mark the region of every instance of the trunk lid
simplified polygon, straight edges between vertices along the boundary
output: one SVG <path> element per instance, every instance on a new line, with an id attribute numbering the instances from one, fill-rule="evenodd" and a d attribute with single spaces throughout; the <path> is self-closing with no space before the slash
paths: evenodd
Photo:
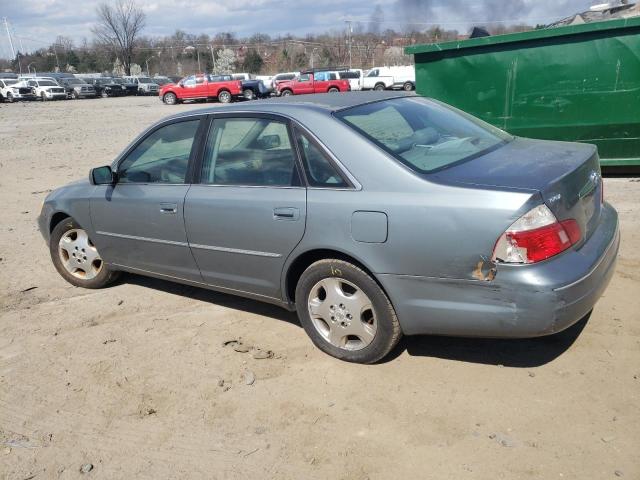
<path id="1" fill-rule="evenodd" d="M 445 183 L 459 183 L 483 187 L 514 189 L 539 192 L 545 203 L 559 220 L 575 219 L 579 224 L 582 235 L 580 244 L 589 237 L 596 228 L 601 209 L 602 187 L 599 160 L 596 147 L 586 144 L 533 140 L 516 137 L 514 140 L 501 147 L 482 156 L 427 176 L 428 178 Z"/>

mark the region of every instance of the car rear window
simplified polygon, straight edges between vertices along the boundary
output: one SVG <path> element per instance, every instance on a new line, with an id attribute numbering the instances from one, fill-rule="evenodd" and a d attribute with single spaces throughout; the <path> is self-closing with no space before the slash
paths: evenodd
<path id="1" fill-rule="evenodd" d="M 429 173 L 474 158 L 507 142 L 512 138 L 509 134 L 461 111 L 436 101 L 420 97 L 405 97 L 370 103 L 335 112 L 335 116 L 405 164 L 419 173 Z"/>

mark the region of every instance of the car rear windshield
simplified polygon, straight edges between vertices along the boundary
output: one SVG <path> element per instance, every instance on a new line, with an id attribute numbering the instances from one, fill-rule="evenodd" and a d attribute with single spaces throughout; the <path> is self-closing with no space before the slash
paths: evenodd
<path id="1" fill-rule="evenodd" d="M 418 97 L 391 99 L 357 106 L 336 112 L 335 116 L 405 164 L 419 173 L 429 173 L 474 158 L 507 142 L 512 138 L 509 134 L 461 111 L 434 100 Z"/>

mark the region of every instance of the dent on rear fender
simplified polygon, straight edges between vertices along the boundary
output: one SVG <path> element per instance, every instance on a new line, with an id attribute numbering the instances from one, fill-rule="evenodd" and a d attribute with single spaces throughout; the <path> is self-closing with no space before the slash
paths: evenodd
<path id="1" fill-rule="evenodd" d="M 485 257 L 481 256 L 480 260 L 477 263 L 474 270 L 472 272 L 472 276 L 478 280 L 490 282 L 494 280 L 497 274 L 497 264 L 491 260 L 487 260 Z"/>

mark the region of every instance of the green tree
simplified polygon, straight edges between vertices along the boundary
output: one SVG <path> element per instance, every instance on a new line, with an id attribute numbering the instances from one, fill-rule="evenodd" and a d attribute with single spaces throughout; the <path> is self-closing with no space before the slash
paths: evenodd
<path id="1" fill-rule="evenodd" d="M 244 71 L 250 73 L 259 73 L 264 63 L 264 61 L 260 54 L 254 49 L 250 48 L 247 52 L 244 59 L 242 67 Z"/>

